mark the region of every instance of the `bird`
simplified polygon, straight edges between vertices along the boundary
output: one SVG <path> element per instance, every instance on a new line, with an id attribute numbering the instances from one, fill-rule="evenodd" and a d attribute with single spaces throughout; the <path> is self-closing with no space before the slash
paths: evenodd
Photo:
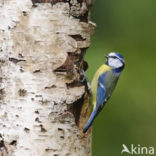
<path id="1" fill-rule="evenodd" d="M 110 97 L 111 97 L 112 93 L 116 86 L 118 80 L 125 66 L 125 61 L 123 56 L 119 53 L 113 52 L 108 53 L 110 54 L 105 55 L 106 59 L 106 63 L 100 66 L 98 70 L 96 72 L 91 83 L 91 88 L 92 100 L 93 110 L 90 116 L 88 121 L 83 130 L 83 133 L 86 133 L 89 128 L 92 124 L 95 118 L 99 113 L 105 105 Z"/>

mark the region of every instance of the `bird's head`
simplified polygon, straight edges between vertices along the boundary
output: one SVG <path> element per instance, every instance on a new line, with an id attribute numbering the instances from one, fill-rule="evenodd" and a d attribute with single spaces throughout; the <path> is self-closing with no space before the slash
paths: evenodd
<path id="1" fill-rule="evenodd" d="M 111 67 L 113 68 L 117 68 L 124 67 L 125 63 L 125 61 L 123 57 L 120 53 L 110 52 L 112 53 L 110 53 L 107 55 L 104 56 L 107 58 L 106 64 Z"/>

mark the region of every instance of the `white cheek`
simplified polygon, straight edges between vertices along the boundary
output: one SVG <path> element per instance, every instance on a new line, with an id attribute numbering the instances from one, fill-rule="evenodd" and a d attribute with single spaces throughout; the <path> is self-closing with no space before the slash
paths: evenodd
<path id="1" fill-rule="evenodd" d="M 119 59 L 109 58 L 108 60 L 108 64 L 109 66 L 117 68 L 122 66 L 123 65 L 121 61 Z"/>

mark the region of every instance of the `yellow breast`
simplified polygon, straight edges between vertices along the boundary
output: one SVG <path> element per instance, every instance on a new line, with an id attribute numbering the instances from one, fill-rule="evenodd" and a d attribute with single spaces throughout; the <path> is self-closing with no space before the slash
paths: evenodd
<path id="1" fill-rule="evenodd" d="M 94 108 L 93 109 L 97 106 L 96 105 L 97 99 L 96 101 L 97 97 L 97 93 L 98 79 L 101 74 L 107 71 L 111 70 L 111 67 L 107 66 L 109 65 L 104 64 L 103 65 L 99 67 L 99 68 L 95 74 L 92 81 L 91 85 L 92 97 L 92 103 Z"/>

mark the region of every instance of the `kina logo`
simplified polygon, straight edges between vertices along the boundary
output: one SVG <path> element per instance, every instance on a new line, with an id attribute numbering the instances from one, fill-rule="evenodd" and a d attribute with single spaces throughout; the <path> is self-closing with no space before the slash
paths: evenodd
<path id="1" fill-rule="evenodd" d="M 140 146 L 138 143 L 138 146 L 134 146 L 134 144 L 131 144 L 130 148 L 129 148 L 124 144 L 122 144 L 122 148 L 123 146 L 121 153 L 121 154 L 126 153 L 130 154 L 131 155 L 154 155 L 155 154 L 155 150 L 154 147 L 151 146 L 151 147 Z"/>

